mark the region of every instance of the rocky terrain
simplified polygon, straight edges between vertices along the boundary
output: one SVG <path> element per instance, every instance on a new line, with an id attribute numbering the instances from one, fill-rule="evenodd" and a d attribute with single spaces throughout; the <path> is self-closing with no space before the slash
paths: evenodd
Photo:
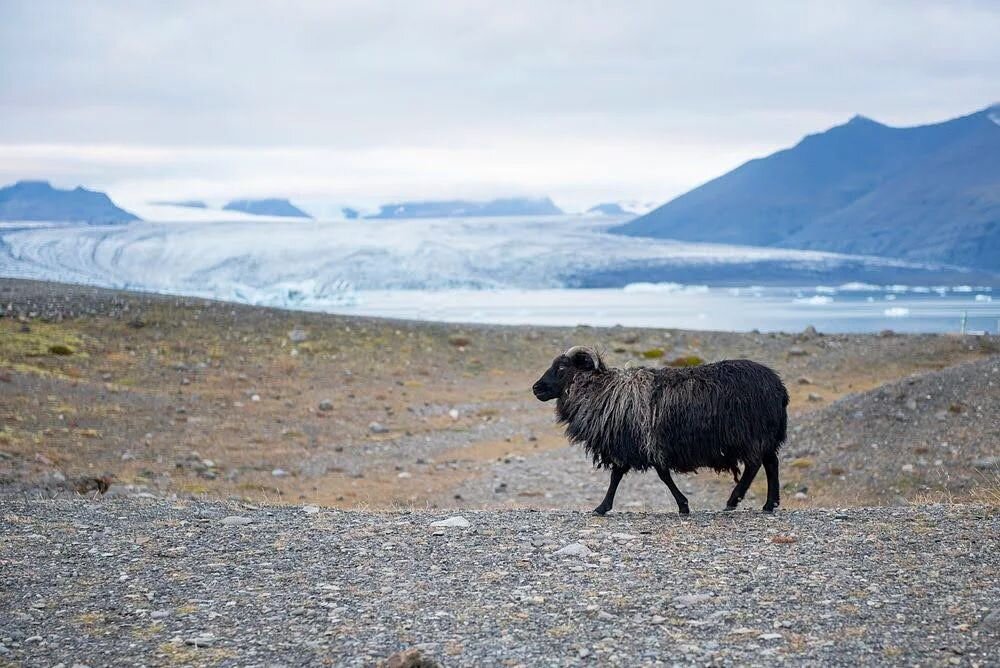
<path id="1" fill-rule="evenodd" d="M 792 395 L 790 439 L 784 454 L 785 505 L 805 507 L 895 503 L 905 500 L 980 501 L 992 471 L 974 465 L 997 452 L 996 363 L 1000 343 L 992 337 L 859 335 L 725 333 L 669 330 L 463 326 L 353 318 L 241 306 L 225 303 L 0 278 L 0 470 L 0 489 L 48 496 L 97 489 L 108 475 L 112 493 L 186 498 L 215 497 L 271 503 L 314 503 L 343 507 L 385 508 L 422 506 L 576 508 L 595 503 L 605 482 L 579 451 L 567 447 L 548 406 L 537 402 L 528 389 L 555 354 L 579 342 L 603 347 L 611 364 L 663 364 L 686 358 L 719 359 L 747 356 L 773 366 L 785 379 Z M 709 475 L 681 478 L 698 508 L 717 508 L 727 492 L 727 480 Z M 659 483 L 639 476 L 626 480 L 620 500 L 650 508 L 670 507 Z M 878 456 L 877 471 L 864 465 Z"/>
<path id="2" fill-rule="evenodd" d="M 998 627 L 1000 345 L 991 337 L 862 335 L 728 333 L 669 330 L 460 326 L 341 317 L 0 278 L 0 622 L 0 665 L 509 665 L 997 665 Z M 684 519 L 655 475 L 629 475 L 608 517 L 590 516 L 608 481 L 553 425 L 551 406 L 538 403 L 527 390 L 555 354 L 578 342 L 601 346 L 612 364 L 664 365 L 747 356 L 778 369 L 792 394 L 789 440 L 782 454 L 783 503 L 776 516 L 760 514 L 764 480 L 758 480 L 738 513 L 719 513 L 733 481 L 713 474 L 677 477 L 694 510 Z"/>
<path id="3" fill-rule="evenodd" d="M 995 665 L 1000 638 L 1000 589 L 995 575 L 1000 565 L 1000 516 L 994 507 L 932 505 L 923 507 L 785 511 L 769 517 L 754 510 L 731 513 L 695 511 L 687 518 L 657 513 L 621 513 L 599 518 L 576 512 L 491 511 L 438 512 L 420 511 L 373 512 L 142 499 L 42 500 L 9 497 L 0 502 L 0 663 L 29 666 L 76 665 L 446 665 L 453 666 L 620 665 Z"/>

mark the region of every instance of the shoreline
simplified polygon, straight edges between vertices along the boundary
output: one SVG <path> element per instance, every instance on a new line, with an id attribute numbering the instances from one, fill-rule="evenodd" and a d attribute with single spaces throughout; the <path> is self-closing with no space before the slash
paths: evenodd
<path id="1" fill-rule="evenodd" d="M 1000 336 L 1000 306 L 992 303 L 993 286 L 958 285 L 933 287 L 848 283 L 837 286 L 757 286 L 737 288 L 675 283 L 636 283 L 621 288 L 451 289 L 349 290 L 344 295 L 360 302 L 322 305 L 305 299 L 299 303 L 257 303 L 246 299 L 225 299 L 218 296 L 128 288 L 111 288 L 92 283 L 68 283 L 33 279 L 0 277 L 6 295 L 16 288 L 42 298 L 47 291 L 81 298 L 108 299 L 115 295 L 179 300 L 186 305 L 193 300 L 243 307 L 402 323 L 464 327 L 504 327 L 546 329 L 590 328 L 599 332 L 623 328 L 699 332 L 710 334 L 794 334 L 808 328 L 827 334 L 864 335 L 891 330 L 898 334 L 960 334 L 964 325 L 968 334 Z M 970 302 L 942 304 L 940 300 L 949 292 Z M 567 308 L 566 302 L 578 303 L 582 300 L 592 302 L 588 313 L 579 306 Z M 730 326 L 705 326 L 711 322 L 728 322 Z M 0 305 L 0 317 L 4 316 L 8 302 Z M 676 324 L 662 325 L 662 319 L 672 320 Z M 761 320 L 756 314 L 762 312 L 769 314 Z M 570 318 L 587 322 L 561 322 Z M 272 302 L 273 296 L 258 300 Z M 19 306 L 17 315 L 27 311 Z"/>

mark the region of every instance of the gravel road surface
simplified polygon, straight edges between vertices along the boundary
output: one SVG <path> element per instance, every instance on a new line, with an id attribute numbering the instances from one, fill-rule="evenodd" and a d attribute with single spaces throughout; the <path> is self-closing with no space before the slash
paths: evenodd
<path id="1" fill-rule="evenodd" d="M 129 498 L 33 500 L 11 495 L 0 500 L 0 665 L 372 665 L 396 655 L 388 665 L 508 666 L 561 665 L 997 665 L 1000 649 L 1000 512 L 985 506 L 953 505 L 782 511 L 770 517 L 750 508 L 733 513 L 697 512 L 684 519 L 673 513 L 616 513 L 603 518 L 562 511 L 469 511 L 439 527 L 431 523 L 455 517 L 447 511 L 370 512 Z"/>

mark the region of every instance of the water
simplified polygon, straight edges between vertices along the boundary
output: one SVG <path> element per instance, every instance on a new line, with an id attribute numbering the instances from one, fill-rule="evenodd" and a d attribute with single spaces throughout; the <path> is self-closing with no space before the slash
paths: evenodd
<path id="1" fill-rule="evenodd" d="M 1000 333 L 1000 304 L 982 298 L 992 298 L 991 290 L 980 290 L 972 294 L 961 292 L 897 294 L 880 289 L 867 293 L 819 294 L 812 288 L 760 287 L 749 289 L 685 286 L 666 294 L 618 289 L 561 289 L 480 291 L 458 290 L 428 291 L 364 291 L 357 294 L 356 304 L 337 308 L 337 312 L 359 315 L 385 316 L 408 319 L 505 324 L 623 326 L 746 331 L 800 331 L 810 324 L 824 332 L 877 332 L 888 328 L 898 332 L 959 332 L 963 314 L 967 314 L 966 330 Z"/>
<path id="2" fill-rule="evenodd" d="M 679 327 L 692 329 L 794 331 L 811 324 L 826 332 L 860 331 L 957 332 L 965 316 L 967 330 L 997 332 L 1000 304 L 993 302 L 992 277 L 945 268 L 883 259 L 812 252 L 628 238 L 608 233 L 609 219 L 565 217 L 449 220 L 307 222 L 267 221 L 140 223 L 122 226 L 0 224 L 0 274 L 214 298 L 287 308 L 412 319 L 509 324 Z"/>

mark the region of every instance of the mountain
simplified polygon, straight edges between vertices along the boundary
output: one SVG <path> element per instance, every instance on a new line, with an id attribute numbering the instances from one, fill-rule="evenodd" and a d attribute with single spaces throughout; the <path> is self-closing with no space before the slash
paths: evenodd
<path id="1" fill-rule="evenodd" d="M 311 216 L 293 205 L 287 199 L 268 198 L 264 199 L 244 199 L 231 201 L 224 206 L 223 210 L 240 212 L 258 215 L 304 218 L 311 219 Z"/>
<path id="2" fill-rule="evenodd" d="M 158 201 L 150 202 L 151 204 L 165 206 L 175 206 L 189 208 L 204 209 L 208 208 L 205 202 L 198 200 L 182 200 L 180 201 Z"/>
<path id="3" fill-rule="evenodd" d="M 628 215 L 635 212 L 626 211 L 619 203 L 611 202 L 609 203 L 602 203 L 587 209 L 586 213 L 591 214 L 611 216 L 617 216 Z"/>
<path id="4" fill-rule="evenodd" d="M 365 217 L 374 219 L 442 218 L 539 215 L 559 215 L 563 213 L 549 197 L 543 198 L 510 198 L 479 202 L 459 200 L 441 201 L 422 201 L 395 203 L 382 205 L 379 212 Z"/>
<path id="5" fill-rule="evenodd" d="M 119 223 L 137 221 L 138 217 L 116 206 L 106 194 L 78 187 L 72 190 L 64 190 L 53 188 L 47 181 L 22 181 L 0 189 L 0 220 L 15 221 L 35 221 L 80 222 L 95 224 Z"/>
<path id="6" fill-rule="evenodd" d="M 969 115 L 936 124 L 903 128 L 890 127 L 861 116 L 819 134 L 809 135 L 792 148 L 749 162 L 614 230 L 627 235 L 869 254 L 945 263 L 1000 271 L 1000 104 Z"/>

